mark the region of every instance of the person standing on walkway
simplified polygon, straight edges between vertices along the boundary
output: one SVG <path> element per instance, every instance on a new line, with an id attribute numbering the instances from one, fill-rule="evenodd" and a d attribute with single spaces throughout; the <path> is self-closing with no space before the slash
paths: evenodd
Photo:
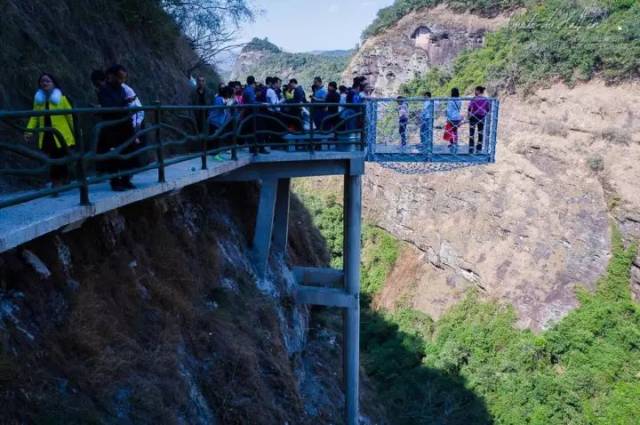
<path id="1" fill-rule="evenodd" d="M 224 146 L 229 137 L 231 118 L 231 114 L 230 109 L 226 108 L 228 100 L 233 97 L 231 86 L 224 86 L 220 87 L 218 94 L 215 98 L 213 104 L 214 108 L 209 113 L 208 121 L 209 127 L 209 134 L 214 136 L 213 140 L 208 147 L 210 149 L 218 149 Z M 219 150 L 214 153 L 214 159 L 218 160 L 222 160 Z"/>
<path id="2" fill-rule="evenodd" d="M 452 154 L 457 154 L 458 150 L 458 130 L 462 121 L 462 112 L 461 114 L 462 102 L 456 98 L 460 97 L 459 88 L 453 88 L 451 92 L 451 100 L 448 101 L 447 106 L 447 120 L 444 133 L 444 140 L 449 142 L 449 149 Z"/>
<path id="3" fill-rule="evenodd" d="M 256 97 L 256 82 L 255 77 L 249 76 L 246 81 L 246 85 L 243 92 L 243 104 L 257 104 Z"/>
<path id="4" fill-rule="evenodd" d="M 191 93 L 190 98 L 190 104 L 199 107 L 211 105 L 213 101 L 212 97 L 206 85 L 206 80 L 204 76 L 198 76 L 196 80 L 196 86 Z M 207 110 L 203 109 L 195 110 L 193 115 L 196 123 L 196 128 L 199 133 L 205 133 L 207 126 Z"/>
<path id="5" fill-rule="evenodd" d="M 38 147 L 52 160 L 59 160 L 68 156 L 71 149 L 75 144 L 73 116 L 69 114 L 63 115 L 54 115 L 34 116 L 30 118 L 27 127 L 27 131 L 24 136 L 26 141 L 31 141 L 36 134 Z M 62 92 L 54 77 L 50 74 L 44 72 L 38 79 L 38 89 L 34 95 L 33 111 L 49 111 L 68 110 L 72 108 L 70 101 Z M 49 171 L 52 189 L 69 183 L 69 168 L 67 164 L 61 165 L 50 165 Z"/>
<path id="6" fill-rule="evenodd" d="M 326 101 L 327 91 L 323 84 L 321 77 L 315 77 L 313 84 L 313 90 L 312 103 L 323 103 Z M 312 119 L 317 129 L 321 129 L 323 120 L 326 114 L 326 106 L 321 106 L 313 107 L 312 105 Z"/>
<path id="7" fill-rule="evenodd" d="M 485 123 L 486 118 L 490 111 L 491 107 L 489 100 L 484 96 L 485 88 L 479 85 L 475 90 L 475 96 L 470 103 L 468 108 L 469 126 L 469 153 L 474 153 L 474 147 L 475 149 L 475 153 L 482 153 L 483 147 Z M 476 128 L 478 133 L 477 140 L 477 144 L 475 144 L 475 138 Z"/>
<path id="8" fill-rule="evenodd" d="M 326 98 L 324 102 L 331 104 L 327 109 L 327 118 L 326 116 L 323 130 L 332 132 L 337 131 L 337 125 L 340 119 L 339 115 L 339 106 L 341 99 L 341 97 L 338 91 L 338 87 L 337 83 L 332 81 L 328 85 L 328 89 Z"/>
<path id="9" fill-rule="evenodd" d="M 408 137 L 407 133 L 407 129 L 409 121 L 409 115 L 408 104 L 405 98 L 400 95 L 397 99 L 398 103 L 399 123 L 399 131 L 401 142 L 401 147 L 404 149 L 406 146 Z"/>
<path id="10" fill-rule="evenodd" d="M 432 147 L 433 141 L 433 124 L 435 117 L 435 113 L 437 106 L 437 102 L 431 99 L 432 95 L 430 91 L 424 93 L 425 100 L 421 114 L 420 139 L 423 152 L 428 152 L 429 148 Z"/>
<path id="11" fill-rule="evenodd" d="M 102 114 L 103 120 L 108 121 L 117 121 L 116 123 L 108 124 L 101 129 L 97 149 L 98 154 L 114 153 L 125 144 L 127 145 L 118 154 L 123 155 L 131 153 L 136 149 L 135 133 L 131 116 L 127 111 L 121 112 L 107 112 Z M 123 75 L 120 71 L 121 66 L 115 65 L 106 71 L 107 84 L 99 90 L 98 97 L 100 105 L 105 108 L 128 108 L 132 100 L 127 94 L 123 86 L 124 80 Z M 97 162 L 98 171 L 112 174 L 121 173 L 135 167 L 135 160 L 126 160 L 117 158 Z M 114 191 L 123 191 L 136 188 L 131 182 L 131 175 L 113 177 L 110 179 L 111 187 Z"/>

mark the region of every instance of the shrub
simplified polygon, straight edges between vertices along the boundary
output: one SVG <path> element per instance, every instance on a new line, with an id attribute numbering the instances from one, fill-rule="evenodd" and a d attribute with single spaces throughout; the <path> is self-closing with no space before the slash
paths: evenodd
<path id="1" fill-rule="evenodd" d="M 604 160 L 601 156 L 597 155 L 596 156 L 590 157 L 587 162 L 588 162 L 589 168 L 594 172 L 600 172 L 604 171 Z"/>
<path id="2" fill-rule="evenodd" d="M 563 137 L 567 137 L 568 133 L 567 124 L 560 121 L 552 119 L 546 119 L 542 124 L 542 131 L 546 134 L 552 136 Z"/>
<path id="3" fill-rule="evenodd" d="M 631 136 L 623 129 L 616 127 L 608 127 L 600 132 L 600 138 L 608 142 L 616 144 L 627 144 Z"/>

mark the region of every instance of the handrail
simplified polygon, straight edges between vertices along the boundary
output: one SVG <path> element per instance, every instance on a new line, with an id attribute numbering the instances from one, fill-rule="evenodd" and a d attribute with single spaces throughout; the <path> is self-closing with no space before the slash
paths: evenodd
<path id="1" fill-rule="evenodd" d="M 327 108 L 340 106 L 334 103 L 286 103 L 272 105 L 260 104 L 223 106 L 167 105 L 155 104 L 136 107 L 110 108 L 84 107 L 61 110 L 25 111 L 0 111 L 0 123 L 7 126 L 11 141 L 0 141 L 0 155 L 10 155 L 12 166 L 0 167 L 0 176 L 42 177 L 51 166 L 64 166 L 76 173 L 73 180 L 56 188 L 45 188 L 0 198 L 0 209 L 74 189 L 80 189 L 80 205 L 90 205 L 90 185 L 154 169 L 158 169 L 158 182 L 164 183 L 166 166 L 202 157 L 202 170 L 207 168 L 207 157 L 227 153 L 233 161 L 238 159 L 238 149 L 248 149 L 255 154 L 266 148 L 277 149 L 285 146 L 289 149 L 313 152 L 317 143 L 314 134 L 332 135 L 335 144 L 354 146 L 362 152 L 365 148 L 362 138 L 342 140 L 343 136 L 363 133 L 356 124 L 348 128 L 348 124 L 363 115 L 365 104 L 349 104 L 348 108 L 358 112 L 347 118 L 338 120 L 340 114 L 328 114 Z M 34 133 L 34 139 L 48 133 L 68 146 L 61 131 L 52 127 L 30 129 L 15 123 L 32 117 L 73 115 L 75 122 L 84 120 L 84 126 L 76 124 L 72 130 L 77 144 L 64 158 L 52 159 L 39 149 L 23 144 L 21 133 Z M 148 112 L 147 119 L 151 124 L 139 129 L 130 128 L 114 147 L 104 151 L 105 137 L 120 126 L 126 127 L 133 114 L 141 111 Z M 198 113 L 208 123 L 207 114 L 216 111 L 228 114 L 228 119 L 211 134 L 207 128 L 198 128 Z M 123 164 L 152 154 L 154 159 L 142 165 Z M 106 172 L 98 173 L 93 171 L 103 165 L 111 163 L 121 164 Z M 304 107 L 308 112 L 309 122 L 305 121 L 301 113 Z M 313 122 L 318 112 L 322 112 L 320 122 Z M 289 135 L 297 136 L 295 140 L 283 140 Z M 189 114 L 178 115 L 181 111 Z"/>

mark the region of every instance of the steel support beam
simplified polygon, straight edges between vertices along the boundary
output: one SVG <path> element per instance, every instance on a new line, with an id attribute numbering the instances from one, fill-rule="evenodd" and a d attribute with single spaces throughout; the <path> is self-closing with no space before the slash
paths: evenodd
<path id="1" fill-rule="evenodd" d="M 364 173 L 364 155 L 359 155 L 350 158 L 302 161 L 256 162 L 244 167 L 216 177 L 216 181 L 248 181 L 264 179 L 276 179 L 334 175 L 342 175 L 346 174 L 359 175 Z"/>
<path id="2" fill-rule="evenodd" d="M 302 304 L 352 309 L 356 307 L 358 301 L 357 297 L 347 293 L 344 289 L 338 288 L 328 288 L 305 286 L 297 286 L 295 294 L 295 299 L 297 303 Z"/>
<path id="3" fill-rule="evenodd" d="M 359 302 L 360 280 L 361 221 L 362 203 L 361 197 L 362 185 L 361 175 L 346 174 L 344 181 L 344 242 L 343 255 L 345 292 L 355 298 L 356 302 L 352 308 L 347 308 L 344 312 L 344 359 L 343 368 L 345 391 L 345 425 L 358 425 L 359 409 L 359 339 L 360 313 Z"/>
<path id="4" fill-rule="evenodd" d="M 257 275 L 262 278 L 266 275 L 266 273 L 272 238 L 278 181 L 274 179 L 264 179 L 261 186 L 254 234 L 252 246 L 252 255 Z"/>
<path id="5" fill-rule="evenodd" d="M 328 268 L 300 267 L 294 267 L 292 271 L 297 284 L 302 285 L 306 285 L 326 287 L 338 287 L 342 288 L 344 285 L 344 271 Z"/>
<path id="6" fill-rule="evenodd" d="M 290 179 L 288 178 L 278 179 L 273 232 L 273 248 L 275 252 L 284 257 L 286 256 L 287 245 L 288 241 L 288 228 L 290 204 Z"/>

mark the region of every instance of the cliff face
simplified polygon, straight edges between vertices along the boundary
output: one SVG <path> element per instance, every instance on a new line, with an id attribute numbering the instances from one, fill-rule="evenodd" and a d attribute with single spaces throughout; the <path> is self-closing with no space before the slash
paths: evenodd
<path id="1" fill-rule="evenodd" d="M 515 306 L 521 326 L 536 329 L 546 328 L 576 306 L 575 285 L 592 289 L 605 268 L 610 254 L 609 222 L 613 218 L 629 240 L 640 237 L 638 214 L 640 206 L 636 182 L 640 172 L 640 146 L 637 104 L 640 100 L 640 87 L 632 82 L 615 87 L 594 80 L 571 89 L 559 83 L 523 98 L 519 96 L 502 97 L 497 164 L 433 174 L 403 175 L 393 170 L 374 165 L 368 166 L 365 181 L 365 208 L 369 219 L 414 246 L 402 251 L 397 266 L 375 303 L 389 309 L 410 299 L 412 306 L 436 318 L 461 299 L 466 289 L 477 288 L 485 297 L 499 299 Z M 467 14 L 458 14 L 440 6 L 408 14 L 392 27 L 367 40 L 348 68 L 345 79 L 360 74 L 369 76 L 378 96 L 395 96 L 399 87 L 435 65 L 448 66 L 463 49 L 479 46 L 483 31 L 492 31 L 507 23 L 509 16 L 486 19 Z M 636 294 L 640 293 L 640 267 L 634 266 L 632 287 Z"/>
<path id="2" fill-rule="evenodd" d="M 395 302 L 409 293 L 415 307 L 436 317 L 459 300 L 467 288 L 476 287 L 487 297 L 501 299 L 516 306 L 522 326 L 540 330 L 562 317 L 576 305 L 574 286 L 579 285 L 592 289 L 605 268 L 609 257 L 609 220 L 613 217 L 629 239 L 640 237 L 640 199 L 636 181 L 640 176 L 640 129 L 635 105 L 640 101 L 640 88 L 636 83 L 613 87 L 593 82 L 570 89 L 560 84 L 538 92 L 525 100 L 514 96 L 502 100 L 497 164 L 421 176 L 400 174 L 375 165 L 368 167 L 365 183 L 365 206 L 371 219 L 397 236 L 412 243 L 416 249 L 406 251 L 404 263 L 379 301 L 391 309 Z M 636 267 L 634 289 L 638 290 L 638 271 Z"/>
<path id="3" fill-rule="evenodd" d="M 3 406 L 0 416 L 1 423 L 236 424 L 339 423 L 342 399 L 339 381 L 339 330 L 319 326 L 307 308 L 291 303 L 293 279 L 288 264 L 323 265 L 328 261 L 324 242 L 299 202 L 293 204 L 288 262 L 272 257 L 267 279 L 256 279 L 248 255 L 256 204 L 256 189 L 250 185 L 199 185 L 172 196 L 149 200 L 88 221 L 79 229 L 43 238 L 0 256 L 0 396 Z"/>
<path id="4" fill-rule="evenodd" d="M 349 82 L 356 76 L 366 76 L 374 88 L 374 96 L 396 96 L 401 85 L 435 66 L 449 65 L 462 50 L 482 47 L 485 32 L 493 31 L 508 22 L 509 16 L 501 15 L 494 18 L 484 18 L 468 13 L 454 13 L 444 5 L 413 12 L 404 17 L 391 27 L 381 33 L 366 40 L 343 74 L 343 80 Z"/>

